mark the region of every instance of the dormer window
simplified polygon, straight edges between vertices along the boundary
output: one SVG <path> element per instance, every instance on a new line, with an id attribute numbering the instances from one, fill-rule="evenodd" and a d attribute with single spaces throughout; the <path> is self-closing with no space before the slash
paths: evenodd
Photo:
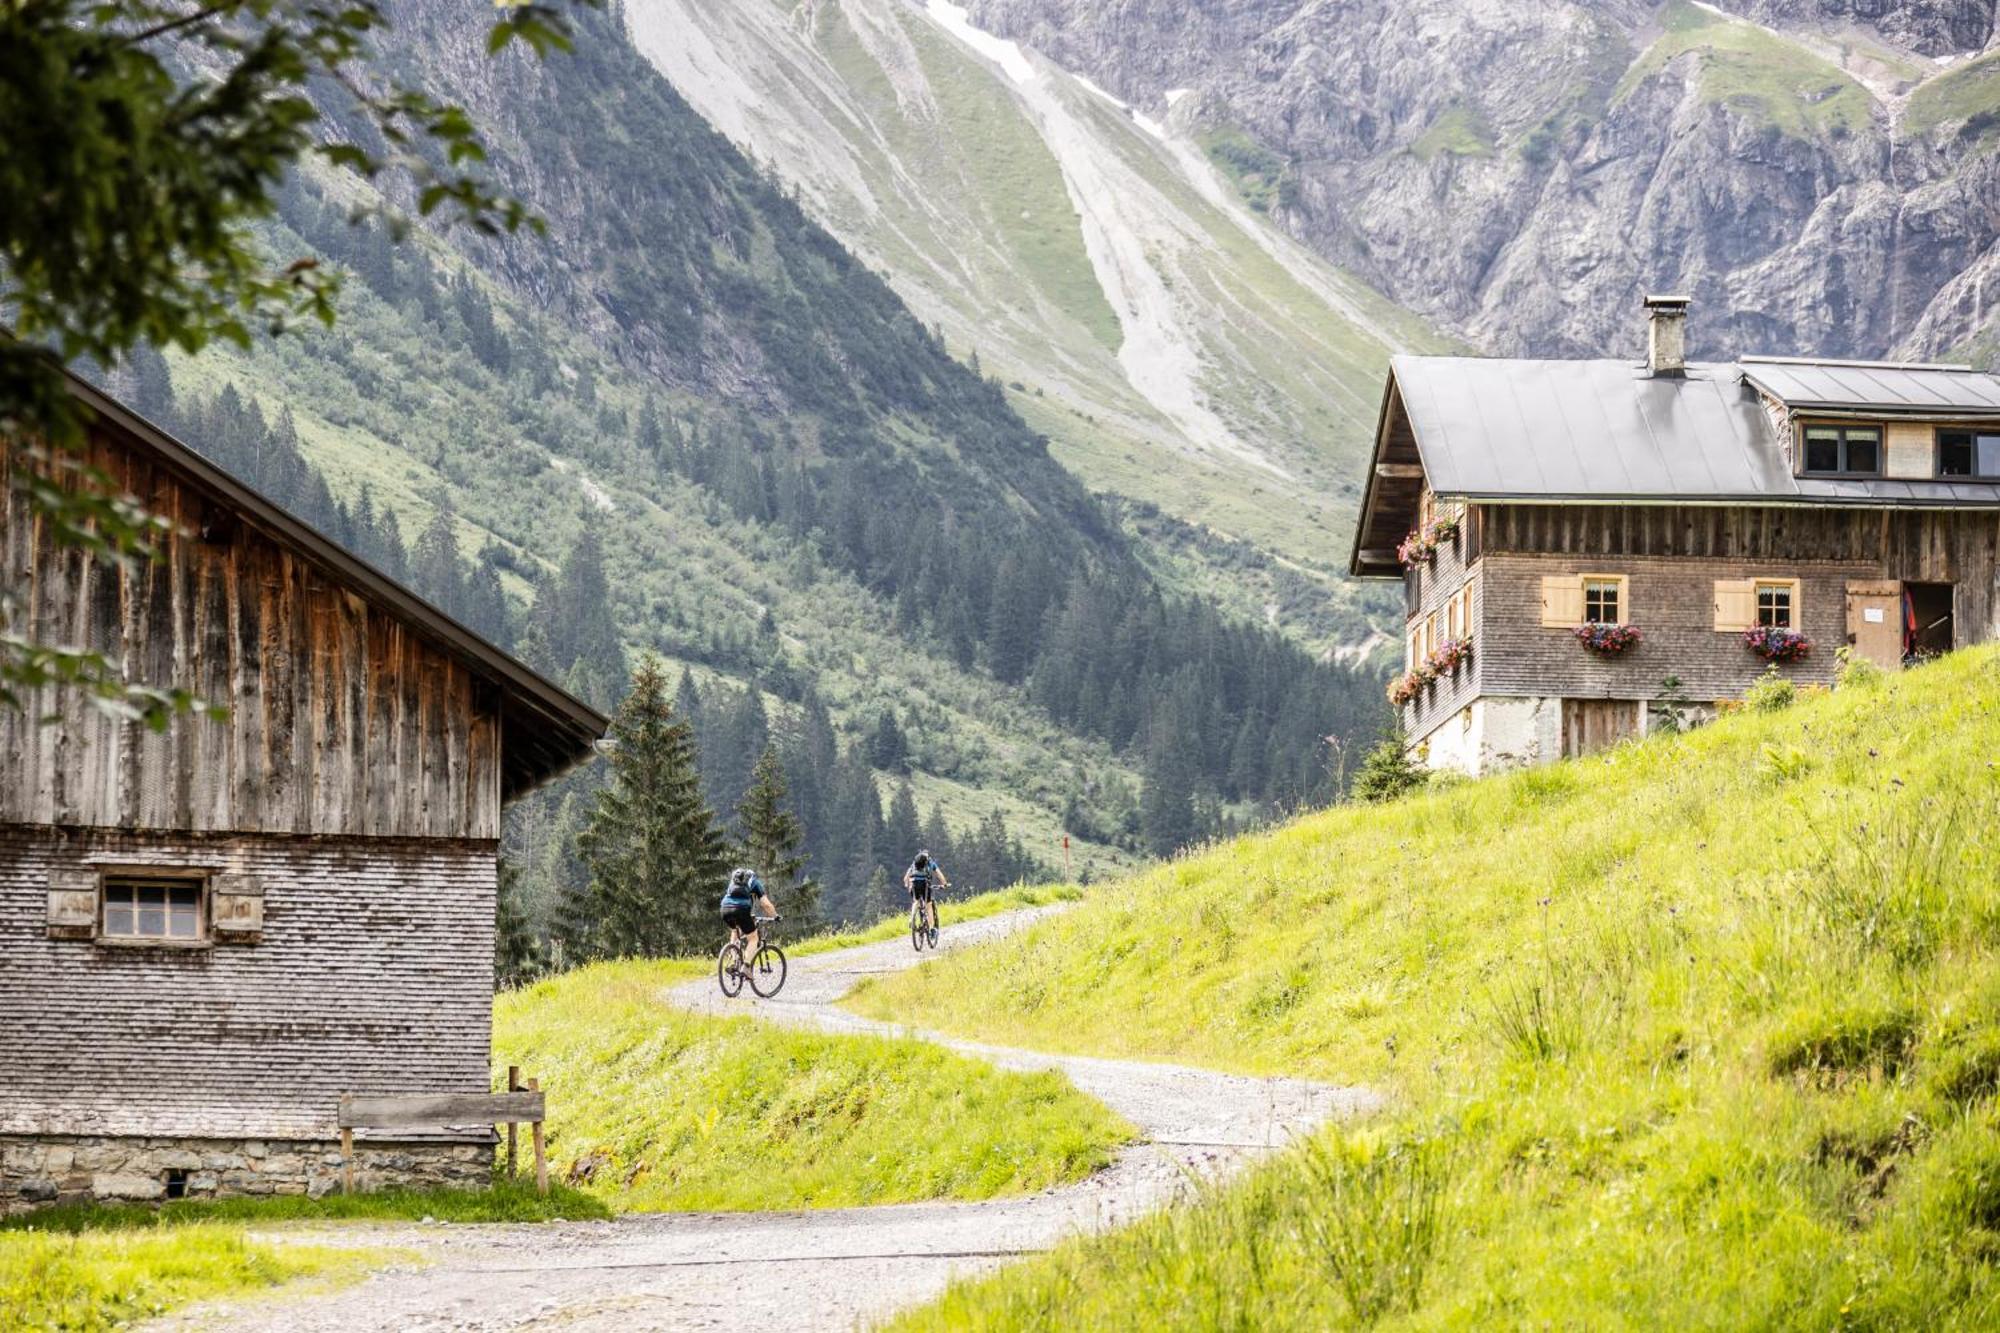
<path id="1" fill-rule="evenodd" d="M 1874 426 L 1807 425 L 1804 431 L 1804 473 L 1811 474 L 1855 476 L 1877 476 L 1881 470 L 1881 431 Z"/>
<path id="2" fill-rule="evenodd" d="M 1983 430 L 1961 429 L 1942 429 L 1938 431 L 1937 475 L 1943 477 L 1988 480 L 2000 480 L 2000 427 Z"/>

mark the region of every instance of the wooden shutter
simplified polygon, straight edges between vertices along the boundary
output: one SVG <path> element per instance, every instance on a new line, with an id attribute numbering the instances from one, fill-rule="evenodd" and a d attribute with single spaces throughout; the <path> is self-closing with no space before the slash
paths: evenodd
<path id="1" fill-rule="evenodd" d="M 1541 624 L 1546 627 L 1573 627 L 1583 622 L 1583 581 L 1578 575 L 1558 576 L 1544 576 L 1542 580 L 1542 611 Z"/>
<path id="2" fill-rule="evenodd" d="M 240 874 L 221 874 L 213 878 L 210 901 L 211 925 L 214 938 L 219 942 L 254 943 L 260 938 L 263 924 L 263 885 L 256 877 Z"/>
<path id="3" fill-rule="evenodd" d="M 99 877 L 93 870 L 57 869 L 48 873 L 47 933 L 50 938 L 87 940 L 95 937 L 98 909 Z"/>
<path id="4" fill-rule="evenodd" d="M 1805 624 L 1803 611 L 1802 588 L 1802 579 L 1795 578 L 1787 581 L 1789 585 L 1791 608 L 1791 628 L 1795 631 L 1803 633 Z"/>
<path id="5" fill-rule="evenodd" d="M 1717 580 L 1714 584 L 1714 629 L 1719 632 L 1742 631 L 1753 627 L 1756 622 L 1755 580 Z"/>

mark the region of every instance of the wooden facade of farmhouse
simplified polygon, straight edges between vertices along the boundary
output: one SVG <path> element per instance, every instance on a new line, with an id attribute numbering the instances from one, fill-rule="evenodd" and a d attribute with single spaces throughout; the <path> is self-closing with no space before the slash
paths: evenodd
<path id="1" fill-rule="evenodd" d="M 1398 358 L 1392 370 L 1352 566 L 1358 575 L 1400 578 L 1405 587 L 1405 671 L 1398 708 L 1410 744 L 1432 766 L 1472 772 L 1586 752 L 1649 729 L 1671 676 L 1696 716 L 1743 694 L 1771 665 L 1745 641 L 1751 631 L 1803 635 L 1811 648 L 1778 668 L 1800 684 L 1832 681 L 1840 648 L 1888 667 L 2000 636 L 2000 378 L 1956 368 L 1778 361 L 1689 366 Z M 1578 630 L 1607 624 L 1637 630 L 1638 641 L 1616 653 L 1591 651 Z"/>
<path id="2" fill-rule="evenodd" d="M 0 1212 L 59 1198 L 319 1191 L 339 1179 L 336 1114 L 341 1095 L 485 1092 L 489 1086 L 492 957 L 498 843 L 502 802 L 586 757 L 606 720 L 105 398 L 79 384 L 75 392 L 98 412 L 88 459 L 173 527 L 156 560 L 117 568 L 57 544 L 10 478 L 0 476 L 0 576 L 30 637 L 104 651 L 139 682 L 184 688 L 229 710 L 224 719 L 184 714 L 158 733 L 57 690 L 0 715 L 0 991 L 10 1016 L 0 1035 Z M 363 1144 L 363 1180 L 477 1183 L 487 1174 L 491 1126 L 464 1126 Z"/>

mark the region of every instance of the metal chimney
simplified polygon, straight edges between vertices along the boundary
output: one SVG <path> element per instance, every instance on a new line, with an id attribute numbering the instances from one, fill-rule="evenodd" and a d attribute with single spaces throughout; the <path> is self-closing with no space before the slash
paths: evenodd
<path id="1" fill-rule="evenodd" d="M 1651 376 L 1683 376 L 1686 369 L 1685 334 L 1687 312 L 1692 300 L 1683 295 L 1648 295 L 1642 300 L 1649 319 L 1647 366 Z"/>

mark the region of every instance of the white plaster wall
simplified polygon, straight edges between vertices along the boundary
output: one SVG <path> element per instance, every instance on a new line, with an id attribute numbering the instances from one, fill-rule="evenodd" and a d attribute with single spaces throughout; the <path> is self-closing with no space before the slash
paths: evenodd
<path id="1" fill-rule="evenodd" d="M 1462 772 L 1472 776 L 1554 760 L 1561 756 L 1561 698 L 1482 696 L 1438 724 L 1412 747 L 1420 762 L 1434 771 Z"/>

